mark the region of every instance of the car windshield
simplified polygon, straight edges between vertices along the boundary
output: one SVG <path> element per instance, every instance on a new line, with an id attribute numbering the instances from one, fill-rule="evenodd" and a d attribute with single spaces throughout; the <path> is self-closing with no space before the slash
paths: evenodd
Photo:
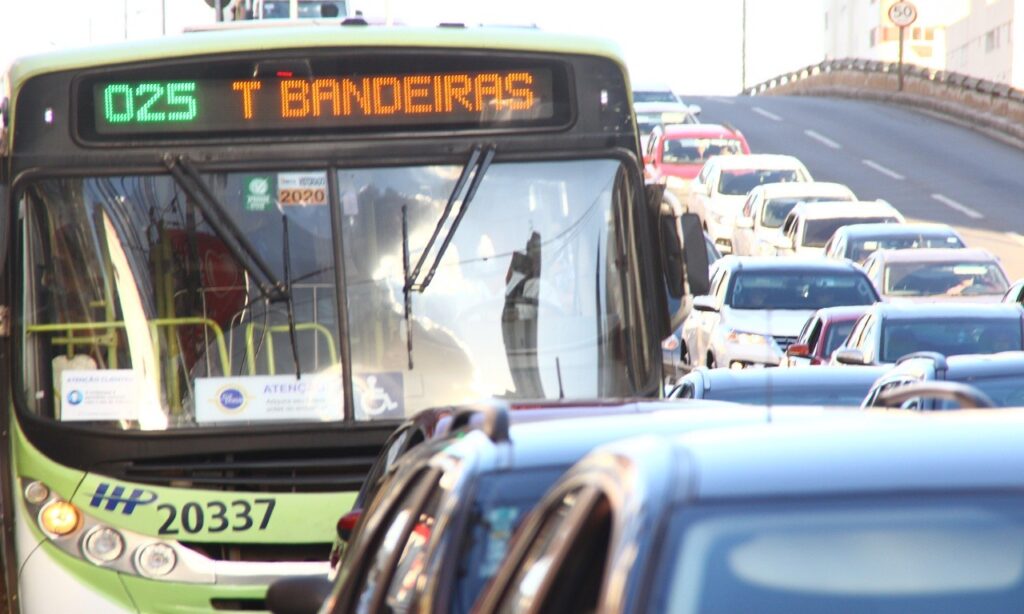
<path id="1" fill-rule="evenodd" d="M 951 248 L 962 248 L 966 246 L 956 235 L 942 234 L 925 235 L 921 234 L 915 234 L 904 236 L 889 236 L 877 238 L 870 238 L 866 237 L 848 240 L 845 257 L 851 260 L 862 263 L 874 252 L 881 249 Z"/>
<path id="2" fill-rule="evenodd" d="M 874 303 L 877 297 L 869 281 L 864 275 L 853 272 L 811 271 L 740 271 L 734 274 L 726 304 L 735 309 L 771 309 L 814 310 L 822 308 L 846 305 L 868 305 Z"/>
<path id="3" fill-rule="evenodd" d="M 686 164 L 701 163 L 711 156 L 720 155 L 734 155 L 743 153 L 742 145 L 739 140 L 724 138 L 680 138 L 665 140 L 663 147 L 663 162 L 673 164 Z"/>
<path id="4" fill-rule="evenodd" d="M 894 223 L 899 221 L 896 217 L 887 215 L 883 216 L 852 218 L 845 218 L 841 217 L 820 219 L 810 219 L 805 222 L 802 245 L 808 247 L 823 247 L 839 227 L 853 224 L 876 223 Z"/>
<path id="5" fill-rule="evenodd" d="M 884 268 L 883 285 L 885 294 L 897 296 L 922 296 L 943 295 L 948 296 L 1003 295 L 1008 288 L 1008 280 L 995 262 L 973 262 L 969 263 L 949 262 L 911 262 L 909 263 L 890 263 Z"/>
<path id="6" fill-rule="evenodd" d="M 827 359 L 845 341 L 855 324 L 854 320 L 847 321 L 833 322 L 829 327 L 826 334 L 823 356 Z"/>
<path id="7" fill-rule="evenodd" d="M 758 386 L 719 386 L 705 392 L 703 398 L 720 401 L 759 405 L 805 405 L 828 406 L 859 406 L 870 389 L 873 382 L 872 378 L 858 383 L 822 382 L 811 372 L 808 381 L 798 383 L 790 381 L 783 385 L 773 382 L 770 375 L 766 376 L 765 381 Z"/>
<path id="8" fill-rule="evenodd" d="M 626 279 L 637 260 L 623 230 L 631 190 L 618 160 L 494 163 L 486 173 L 428 288 L 409 292 L 409 308 L 405 310 L 403 244 L 414 266 L 424 251 L 462 168 L 458 165 L 342 169 L 330 183 L 326 170 L 273 169 L 203 174 L 202 179 L 222 205 L 235 236 L 221 236 L 170 175 L 41 179 L 27 186 L 20 235 L 24 271 L 19 316 L 21 403 L 36 415 L 60 422 L 92 422 L 124 430 L 283 422 L 396 419 L 427 407 L 456 404 L 484 397 L 535 398 L 629 396 L 658 376 L 625 367 L 627 349 L 618 340 L 641 323 L 634 284 Z M 253 246 L 281 291 L 268 295 L 230 245 L 240 237 Z M 349 338 L 339 338 L 338 297 L 347 296 Z M 339 379 L 342 343 L 351 351 L 351 381 Z M 354 408 L 343 408 L 342 385 L 354 388 Z M 335 271 L 334 260 L 343 254 L 344 272 Z M 435 244 L 420 281 L 439 250 Z M 345 294 L 339 295 L 339 279 L 346 281 Z"/>
<path id="9" fill-rule="evenodd" d="M 793 197 L 771 198 L 766 201 L 763 207 L 761 223 L 763 227 L 772 228 L 777 228 L 782 225 L 786 217 L 797 204 L 804 202 L 826 202 L 835 201 L 837 202 L 848 201 L 848 199 L 831 196 L 814 197 L 803 196 L 799 197 Z"/>
<path id="10" fill-rule="evenodd" d="M 1004 612 L 1016 610 L 1024 597 L 1024 498 L 1006 496 L 962 495 L 954 501 L 922 496 L 915 501 L 867 499 L 790 503 L 752 503 L 678 508 L 672 515 L 649 611 L 681 613 L 749 611 L 752 603 L 760 614 L 789 614 L 795 612 L 875 612 L 898 613 Z"/>
<path id="11" fill-rule="evenodd" d="M 935 351 L 947 356 L 963 354 L 984 354 L 1001 351 L 1023 349 L 1021 317 L 1013 316 L 1004 318 L 989 318 L 969 317 L 886 320 L 882 332 L 880 355 L 883 362 L 894 362 L 906 354 L 921 351 Z"/>
<path id="12" fill-rule="evenodd" d="M 739 169 L 733 170 L 722 170 L 721 178 L 718 188 L 719 193 L 727 195 L 743 195 L 759 185 L 772 183 L 795 182 L 804 180 L 802 174 L 796 170 L 782 169 L 765 170 Z"/>

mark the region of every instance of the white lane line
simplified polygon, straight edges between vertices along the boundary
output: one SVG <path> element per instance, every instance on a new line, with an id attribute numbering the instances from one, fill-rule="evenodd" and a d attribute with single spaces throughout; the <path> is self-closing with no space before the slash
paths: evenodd
<path id="1" fill-rule="evenodd" d="M 863 159 L 862 163 L 870 168 L 895 180 L 905 180 L 904 176 L 888 168 L 868 159 Z"/>
<path id="2" fill-rule="evenodd" d="M 731 98 L 719 97 L 707 97 L 707 99 L 719 103 L 730 105 L 734 105 L 735 101 Z"/>
<path id="3" fill-rule="evenodd" d="M 831 139 L 812 130 L 809 129 L 804 131 L 804 134 L 810 138 L 815 140 L 832 149 L 836 149 L 837 150 L 843 148 L 840 144 Z"/>
<path id="4" fill-rule="evenodd" d="M 782 121 L 781 117 L 771 112 L 759 107 L 755 106 L 750 108 L 752 111 L 762 116 L 774 121 Z"/>
<path id="5" fill-rule="evenodd" d="M 930 195 L 933 199 L 973 219 L 980 219 L 984 217 L 984 215 L 977 211 L 943 195 L 938 193 Z"/>
<path id="6" fill-rule="evenodd" d="M 1014 232 L 1008 232 L 1007 235 L 1019 244 L 1024 245 L 1024 235 Z"/>

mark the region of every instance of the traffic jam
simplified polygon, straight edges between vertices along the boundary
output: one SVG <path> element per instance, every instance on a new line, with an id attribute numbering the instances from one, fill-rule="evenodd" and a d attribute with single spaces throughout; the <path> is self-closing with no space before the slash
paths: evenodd
<path id="1" fill-rule="evenodd" d="M 10 611 L 169 612 L 584 614 L 863 612 L 883 613 L 1016 612 L 1024 606 L 1024 337 L 1024 277 L 959 224 L 928 220 L 902 204 L 911 190 L 942 203 L 941 188 L 869 189 L 763 137 L 797 109 L 737 96 L 684 99 L 670 86 L 631 80 L 617 47 L 604 39 L 448 24 L 407 33 L 372 26 L 341 3 L 317 0 L 320 25 L 209 27 L 182 37 L 22 60 L 0 83 L 0 195 L 7 214 L 0 274 L 13 298 L 0 306 L 0 334 L 9 384 L 0 489 L 1 610 Z M 253 0 L 230 9 L 253 20 L 283 9 L 283 2 Z M 855 168 L 902 181 L 906 177 L 866 158 Z M 888 1 L 901 34 L 918 15 Z M 801 125 L 804 135 L 834 153 L 842 145 Z"/>

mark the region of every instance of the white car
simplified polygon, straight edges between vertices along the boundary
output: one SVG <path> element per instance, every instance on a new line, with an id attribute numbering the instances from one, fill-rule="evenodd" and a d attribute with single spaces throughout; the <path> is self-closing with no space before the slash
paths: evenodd
<path id="1" fill-rule="evenodd" d="M 683 324 L 681 355 L 691 369 L 699 366 L 741 368 L 753 366 L 777 366 L 784 360 L 786 350 L 796 339 L 806 321 L 817 309 L 845 305 L 871 305 L 879 299 L 877 292 L 863 271 L 852 263 L 821 259 L 726 256 L 715 263 L 712 271 L 710 295 L 694 297 L 693 310 Z"/>
<path id="2" fill-rule="evenodd" d="M 760 185 L 767 184 L 812 181 L 811 174 L 797 158 L 791 156 L 770 154 L 715 156 L 708 160 L 691 186 L 690 198 L 687 205 L 689 211 L 700 216 L 708 233 L 723 253 L 731 253 L 734 224 L 750 191 Z"/>
<path id="3" fill-rule="evenodd" d="M 792 183 L 765 184 L 754 188 L 749 194 L 734 228 L 732 243 L 734 255 L 775 255 L 776 240 L 785 219 L 794 206 L 802 202 L 833 201 L 852 201 L 857 199 L 853 191 L 843 184 L 827 182 L 800 182 Z"/>
<path id="4" fill-rule="evenodd" d="M 776 239 L 776 255 L 824 256 L 824 247 L 835 232 L 841 227 L 854 224 L 881 223 L 905 223 L 905 217 L 889 203 L 881 199 L 873 201 L 807 202 L 795 206 L 786 217 L 779 235 Z"/>
<path id="5" fill-rule="evenodd" d="M 869 277 L 885 300 L 893 302 L 954 302 L 993 303 L 1000 302 L 1009 287 L 1006 273 L 998 259 L 987 250 L 974 248 L 921 248 L 909 250 L 878 250 L 868 257 L 863 266 Z"/>

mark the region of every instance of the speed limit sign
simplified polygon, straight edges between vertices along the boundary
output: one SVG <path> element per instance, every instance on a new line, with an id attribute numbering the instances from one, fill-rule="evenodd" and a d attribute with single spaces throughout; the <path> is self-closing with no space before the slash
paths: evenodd
<path id="1" fill-rule="evenodd" d="M 901 28 L 909 26 L 917 20 L 917 10 L 915 5 L 908 1 L 900 1 L 895 3 L 889 8 L 888 15 L 893 24 Z"/>

